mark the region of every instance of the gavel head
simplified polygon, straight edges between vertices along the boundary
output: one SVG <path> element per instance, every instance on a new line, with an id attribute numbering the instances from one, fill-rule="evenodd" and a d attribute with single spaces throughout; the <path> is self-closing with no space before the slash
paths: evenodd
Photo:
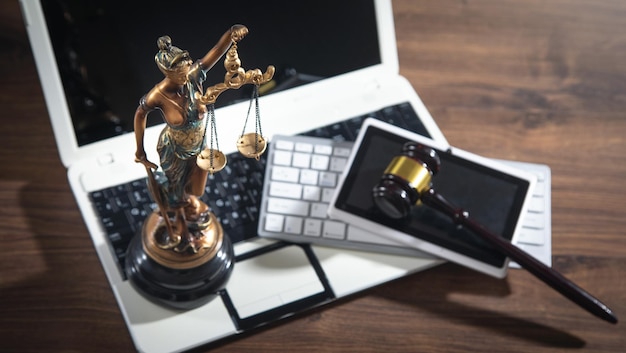
<path id="1" fill-rule="evenodd" d="M 439 172 L 440 162 L 439 156 L 434 149 L 415 142 L 406 142 L 400 154 L 394 157 L 385 170 L 379 182 L 372 190 L 374 203 L 381 212 L 390 218 L 399 219 L 407 217 L 412 206 L 419 202 L 421 194 L 430 189 L 432 176 Z"/>

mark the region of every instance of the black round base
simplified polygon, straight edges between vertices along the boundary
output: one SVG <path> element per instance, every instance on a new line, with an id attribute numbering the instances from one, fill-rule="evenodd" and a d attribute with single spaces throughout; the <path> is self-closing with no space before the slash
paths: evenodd
<path id="1" fill-rule="evenodd" d="M 197 267 L 189 269 L 173 269 L 162 265 L 154 261 L 145 253 L 142 243 L 142 238 L 139 233 L 131 242 L 127 251 L 126 260 L 126 275 L 136 289 L 145 297 L 158 304 L 173 308 L 186 310 L 195 308 L 207 303 L 218 295 L 218 291 L 224 288 L 232 272 L 234 265 L 234 253 L 232 244 L 228 236 L 223 237 L 222 246 L 211 260 Z"/>

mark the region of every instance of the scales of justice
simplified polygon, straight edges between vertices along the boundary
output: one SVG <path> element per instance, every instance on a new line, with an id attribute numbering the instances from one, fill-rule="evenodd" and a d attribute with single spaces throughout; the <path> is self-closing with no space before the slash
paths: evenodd
<path id="1" fill-rule="evenodd" d="M 218 291 L 224 288 L 233 269 L 234 256 L 232 243 L 215 216 L 204 202 L 198 198 L 203 195 L 208 175 L 220 171 L 227 164 L 226 157 L 218 148 L 214 103 L 222 92 L 249 84 L 254 85 L 248 115 L 254 101 L 256 114 L 255 131 L 246 133 L 247 115 L 241 136 L 237 141 L 237 150 L 246 157 L 259 159 L 268 144 L 262 136 L 258 104 L 259 86 L 270 81 L 276 69 L 270 65 L 264 74 L 260 69 L 246 70 L 242 68 L 236 44 L 247 35 L 248 29 L 242 25 L 234 25 L 222 35 L 218 42 L 203 58 L 194 62 L 187 52 L 172 45 L 171 38 L 167 36 L 160 37 L 157 42 L 159 50 L 155 56 L 155 62 L 165 78 L 141 98 L 134 117 L 134 127 L 137 146 L 135 161 L 144 165 L 148 175 L 148 189 L 158 208 L 145 219 L 141 232 L 134 237 L 129 246 L 126 259 L 126 274 L 133 285 L 142 295 L 159 304 L 178 309 L 191 309 L 206 303 L 217 296 Z M 162 171 L 157 171 L 158 166 L 147 159 L 143 141 L 148 113 L 159 109 L 166 124 L 158 139 L 157 146 Z M 204 89 L 206 74 L 225 53 L 224 66 L 226 70 L 224 81 Z"/>

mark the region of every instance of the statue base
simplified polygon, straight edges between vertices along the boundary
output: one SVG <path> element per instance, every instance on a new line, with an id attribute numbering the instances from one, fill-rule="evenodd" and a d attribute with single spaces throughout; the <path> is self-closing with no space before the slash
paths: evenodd
<path id="1" fill-rule="evenodd" d="M 159 212 L 154 212 L 146 220 L 140 234 L 134 237 L 129 246 L 126 258 L 126 275 L 133 285 L 143 296 L 156 303 L 168 307 L 187 310 L 195 308 L 207 303 L 218 295 L 218 291 L 224 288 L 232 272 L 234 264 L 234 253 L 231 241 L 224 233 L 222 227 L 212 213 L 208 213 L 209 220 L 201 224 L 188 224 L 188 231 L 195 241 L 193 246 L 166 247 L 157 240 L 162 239 L 167 229 Z"/>

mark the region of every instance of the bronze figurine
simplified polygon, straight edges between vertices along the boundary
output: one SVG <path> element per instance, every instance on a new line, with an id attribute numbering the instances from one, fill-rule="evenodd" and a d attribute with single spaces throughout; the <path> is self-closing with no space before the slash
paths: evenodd
<path id="1" fill-rule="evenodd" d="M 141 235 L 141 250 L 138 244 L 131 244 L 127 261 L 128 275 L 143 287 L 153 285 L 144 283 L 149 276 L 136 275 L 148 269 L 136 252 L 143 252 L 153 261 L 167 269 L 188 270 L 209 266 L 216 257 L 225 258 L 224 252 L 232 251 L 232 247 L 220 224 L 207 205 L 198 198 L 204 193 L 208 174 L 221 170 L 226 163 L 226 158 L 220 151 L 213 148 L 214 128 L 214 103 L 221 93 L 229 89 L 237 89 L 246 84 L 254 84 L 256 93 L 259 86 L 271 80 L 274 73 L 274 66 L 269 66 L 264 74 L 258 69 L 246 71 L 241 66 L 237 51 L 237 43 L 247 35 L 248 29 L 242 25 L 234 25 L 222 35 L 218 42 L 204 57 L 194 62 L 188 52 L 173 46 L 170 36 L 161 36 L 157 42 L 159 50 L 155 56 L 155 62 L 165 78 L 141 98 L 134 117 L 136 145 L 135 161 L 144 165 L 148 175 L 148 185 L 153 198 L 159 209 L 146 218 Z M 157 146 L 162 172 L 157 172 L 158 165 L 147 159 L 144 144 L 144 137 L 148 113 L 159 109 L 166 124 L 159 137 Z M 226 74 L 223 82 L 204 89 L 203 85 L 207 73 L 225 53 Z M 248 136 L 242 136 L 238 145 L 266 146 L 264 139 L 255 132 L 252 143 Z M 240 148 L 241 153 L 257 158 L 263 150 L 245 151 Z M 210 149 L 205 142 L 208 126 L 211 134 L 211 144 Z M 229 268 L 220 270 L 229 272 L 233 267 L 223 263 L 216 267 Z M 145 291 L 154 292 L 154 288 Z"/>

